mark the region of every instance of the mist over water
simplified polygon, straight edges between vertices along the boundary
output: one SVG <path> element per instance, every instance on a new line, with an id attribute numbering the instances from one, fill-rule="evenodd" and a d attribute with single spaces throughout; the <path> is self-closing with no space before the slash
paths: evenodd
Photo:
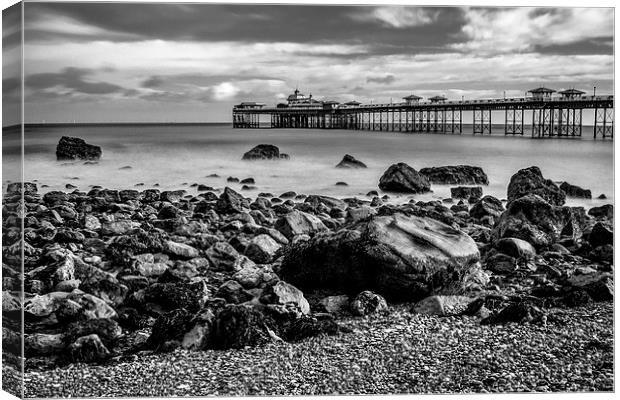
<path id="1" fill-rule="evenodd" d="M 568 205 L 583 205 L 587 207 L 613 202 L 613 142 L 588 140 L 592 135 L 592 127 L 584 127 L 584 139 L 551 139 L 533 140 L 528 137 L 504 137 L 503 133 L 485 136 L 332 130 L 290 129 L 233 129 L 228 125 L 200 125 L 192 126 L 162 125 L 107 126 L 31 127 L 25 134 L 25 180 L 49 185 L 40 191 L 64 190 L 67 182 L 87 192 L 93 184 L 114 189 L 152 189 L 157 182 L 160 190 L 185 189 L 192 195 L 198 192 L 189 185 L 196 183 L 222 188 L 227 185 L 238 191 L 242 184 L 225 182 L 227 177 L 255 178 L 257 190 L 243 191 L 246 197 L 256 197 L 261 191 L 278 195 L 289 190 L 306 194 L 322 194 L 340 197 L 364 196 L 369 190 L 376 190 L 380 176 L 392 163 L 405 162 L 418 170 L 424 167 L 464 164 L 482 167 L 489 177 L 490 184 L 483 192 L 504 199 L 509 179 L 518 169 L 538 165 L 546 177 L 558 182 L 565 181 L 592 190 L 593 197 L 606 193 L 608 200 L 568 200 Z M 83 161 L 69 162 L 56 160 L 55 147 L 62 135 L 84 138 L 88 143 L 102 146 L 103 156 L 97 165 L 85 165 Z M 277 145 L 281 151 L 290 155 L 291 160 L 269 161 L 241 161 L 242 154 L 260 143 Z M 17 164 L 19 157 L 19 143 L 17 135 L 3 133 L 5 165 Z M 433 185 L 431 194 L 412 196 L 391 196 L 398 201 L 414 198 L 424 200 L 450 197 L 449 186 Z M 334 168 L 345 154 L 350 154 L 368 165 L 368 169 L 346 170 Z M 345 182 L 350 186 L 334 186 L 339 181 Z M 216 173 L 220 178 L 209 178 L 205 176 Z M 119 169 L 127 165 L 132 169 Z"/>

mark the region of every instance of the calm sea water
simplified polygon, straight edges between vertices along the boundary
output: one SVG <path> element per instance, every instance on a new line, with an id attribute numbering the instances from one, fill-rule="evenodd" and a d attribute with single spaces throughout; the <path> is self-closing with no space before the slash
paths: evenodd
<path id="1" fill-rule="evenodd" d="M 277 129 L 233 129 L 228 125 L 199 125 L 189 126 L 161 125 L 38 127 L 25 132 L 25 179 L 47 185 L 42 191 L 63 190 L 68 182 L 87 192 L 93 184 L 116 189 L 151 188 L 158 183 L 160 189 L 186 189 L 190 193 L 197 193 L 189 185 L 196 183 L 222 188 L 227 185 L 240 190 L 241 184 L 227 184 L 226 177 L 255 178 L 257 190 L 243 192 L 247 197 L 254 197 L 260 192 L 270 192 L 276 195 L 292 190 L 298 193 L 331 195 L 337 197 L 362 196 L 371 190 L 376 190 L 380 175 L 393 163 L 405 162 L 417 169 L 433 166 L 464 164 L 481 166 L 489 176 L 490 185 L 484 188 L 485 193 L 504 199 L 509 178 L 519 169 L 533 165 L 540 166 L 545 177 L 558 181 L 566 181 L 592 190 L 594 198 L 604 192 L 609 200 L 569 200 L 569 204 L 589 206 L 613 202 L 613 142 L 585 139 L 592 137 L 592 127 L 584 127 L 584 139 L 532 139 L 528 137 L 504 137 L 499 128 L 493 136 L 418 134 L 333 130 Z M 56 161 L 55 146 L 62 135 L 80 137 L 103 148 L 103 156 L 97 165 L 86 165 L 81 161 L 76 162 Z M 292 158 L 287 161 L 241 161 L 243 153 L 260 143 L 275 144 Z M 17 135 L 4 132 L 3 137 L 4 168 L 17 164 L 19 159 L 19 140 Z M 347 152 L 368 165 L 368 170 L 343 170 L 333 168 Z M 414 197 L 422 200 L 449 197 L 449 186 L 433 185 L 433 193 Z M 342 180 L 349 186 L 334 186 Z M 405 200 L 412 196 L 399 196 L 396 200 Z M 221 178 L 206 178 L 215 173 Z M 4 173 L 5 184 L 10 174 Z"/>

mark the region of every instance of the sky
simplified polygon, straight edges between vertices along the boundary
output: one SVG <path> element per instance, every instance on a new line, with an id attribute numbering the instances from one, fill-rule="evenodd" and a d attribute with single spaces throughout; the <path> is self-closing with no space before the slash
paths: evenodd
<path id="1" fill-rule="evenodd" d="M 242 101 L 257 101 L 272 105 L 284 100 L 295 88 L 318 99 L 370 102 L 395 102 L 412 93 L 425 97 L 441 94 L 451 99 L 521 96 L 529 89 L 543 85 L 557 90 L 574 87 L 591 93 L 594 85 L 598 94 L 613 94 L 613 8 L 502 8 L 458 7 L 259 5 L 85 3 L 25 3 L 24 24 L 25 122 L 230 122 L 232 106 Z M 18 99 L 20 84 L 18 63 L 20 47 L 19 18 L 11 18 L 5 10 L 3 17 L 3 99 L 6 105 Z M 3 126 L 17 122 L 15 109 L 3 106 Z"/>

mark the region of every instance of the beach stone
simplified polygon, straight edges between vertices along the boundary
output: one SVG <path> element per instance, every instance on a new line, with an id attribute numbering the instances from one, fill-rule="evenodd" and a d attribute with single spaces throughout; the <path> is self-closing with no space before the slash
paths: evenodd
<path id="1" fill-rule="evenodd" d="M 265 304 L 288 305 L 293 305 L 303 314 L 310 314 L 310 306 L 308 302 L 305 298 L 302 291 L 287 282 L 280 281 L 265 288 L 261 296 L 260 301 Z"/>
<path id="2" fill-rule="evenodd" d="M 75 272 L 75 279 L 80 280 L 80 289 L 85 292 L 93 295 L 105 301 L 114 306 L 120 305 L 124 300 L 128 292 L 128 288 L 119 282 L 117 278 L 112 274 L 94 266 L 81 263 L 76 263 Z"/>
<path id="3" fill-rule="evenodd" d="M 504 211 L 503 203 L 498 199 L 489 195 L 487 195 L 475 203 L 469 211 L 471 217 L 478 219 L 481 219 L 485 217 L 490 216 L 494 219 L 499 218 Z"/>
<path id="4" fill-rule="evenodd" d="M 511 322 L 519 323 L 530 322 L 535 322 L 541 319 L 544 313 L 541 309 L 527 301 L 517 301 L 510 304 L 505 307 L 496 314 L 488 317 L 482 320 L 480 323 L 484 325 L 489 324 L 503 324 Z"/>
<path id="5" fill-rule="evenodd" d="M 179 308 L 195 312 L 201 309 L 209 298 L 211 297 L 211 293 L 203 279 L 192 282 L 179 282 L 157 283 L 150 285 L 144 292 L 144 300 L 161 306 L 165 310 L 167 311 Z"/>
<path id="6" fill-rule="evenodd" d="M 343 158 L 336 166 L 336 168 L 356 169 L 359 168 L 367 168 L 366 164 L 356 159 L 352 156 L 348 154 L 346 154 Z"/>
<path id="7" fill-rule="evenodd" d="M 234 247 L 228 243 L 224 242 L 217 242 L 205 251 L 205 255 L 213 267 L 214 270 L 219 271 L 234 271 L 236 262 L 240 257 L 240 255 Z"/>
<path id="8" fill-rule="evenodd" d="M 281 155 L 278 147 L 273 145 L 267 144 L 261 144 L 256 146 L 247 152 L 243 155 L 242 160 L 265 160 L 284 159 L 289 158 L 283 154 Z"/>
<path id="9" fill-rule="evenodd" d="M 483 192 L 482 187 L 479 186 L 473 187 L 458 186 L 450 189 L 451 191 L 451 198 L 456 198 L 466 199 L 471 202 L 479 201 L 482 196 Z"/>
<path id="10" fill-rule="evenodd" d="M 613 245 L 613 226 L 608 223 L 597 222 L 593 227 L 591 232 L 589 236 L 589 242 L 593 248 L 604 245 L 608 244 Z"/>
<path id="11" fill-rule="evenodd" d="M 585 290 L 595 301 L 606 301 L 613 300 L 614 296 L 614 289 L 613 274 L 606 272 L 595 272 L 587 274 L 571 276 L 567 281 L 572 287 Z"/>
<path id="12" fill-rule="evenodd" d="M 100 147 L 98 146 L 87 144 L 83 139 L 72 137 L 62 136 L 57 146 L 56 151 L 57 160 L 73 160 L 77 159 L 86 160 L 97 160 L 101 158 L 102 152 Z"/>
<path id="13" fill-rule="evenodd" d="M 434 184 L 457 185 L 472 185 L 481 184 L 488 185 L 488 178 L 485 172 L 479 167 L 464 165 L 458 165 L 454 166 L 446 166 L 423 168 L 419 171 L 422 175 L 426 176 L 430 182 Z"/>
<path id="14" fill-rule="evenodd" d="M 493 231 L 493 235 L 496 240 L 501 238 L 510 237 L 521 239 L 527 241 L 537 249 L 554 244 L 563 236 L 567 235 L 575 239 L 581 236 L 581 227 L 584 223 L 585 212 L 582 208 L 562 207 L 552 205 L 537 195 L 531 194 L 519 198 L 509 203 L 507 208 L 498 221 Z"/>
<path id="15" fill-rule="evenodd" d="M 66 348 L 66 344 L 64 340 L 64 335 L 60 333 L 53 334 L 41 333 L 24 334 L 24 352 L 26 357 L 41 356 L 48 356 L 62 352 Z"/>
<path id="16" fill-rule="evenodd" d="M 216 317 L 213 333 L 213 346 L 217 349 L 239 349 L 247 346 L 252 347 L 263 345 L 273 340 L 273 328 L 276 324 L 259 311 L 253 307 L 248 305 L 227 305 Z"/>
<path id="17" fill-rule="evenodd" d="M 215 295 L 217 297 L 225 299 L 227 303 L 237 304 L 252 300 L 254 296 L 250 293 L 246 291 L 240 283 L 234 280 L 228 280 L 219 287 Z"/>
<path id="18" fill-rule="evenodd" d="M 510 237 L 498 240 L 495 244 L 495 246 L 500 252 L 515 258 L 522 258 L 531 259 L 536 256 L 536 250 L 531 244 L 526 241 L 519 239 Z"/>
<path id="19" fill-rule="evenodd" d="M 183 258 L 188 259 L 199 257 L 199 251 L 193 247 L 189 245 L 182 243 L 178 243 L 170 240 L 164 241 L 166 254 L 170 254 L 174 256 Z"/>
<path id="20" fill-rule="evenodd" d="M 84 228 L 93 231 L 97 231 L 101 229 L 102 225 L 98 218 L 94 215 L 86 214 L 84 217 Z"/>
<path id="21" fill-rule="evenodd" d="M 334 233 L 322 234 L 307 241 L 299 241 L 290 246 L 282 261 L 280 277 L 304 290 L 330 289 L 348 293 L 372 290 L 391 300 L 410 301 L 426 297 L 443 286 L 459 281 L 480 258 L 476 244 L 468 235 L 434 219 L 396 213 L 389 216 L 380 216 Z"/>
<path id="22" fill-rule="evenodd" d="M 350 309 L 350 297 L 346 295 L 336 295 L 334 296 L 327 296 L 320 300 L 320 304 L 322 305 L 326 312 L 333 314 L 342 314 Z"/>
<path id="23" fill-rule="evenodd" d="M 215 206 L 215 210 L 219 213 L 228 214 L 241 213 L 249 209 L 249 201 L 240 194 L 229 187 L 225 187 L 224 192 L 220 196 L 217 201 Z"/>
<path id="24" fill-rule="evenodd" d="M 246 249 L 244 254 L 253 261 L 259 264 L 266 264 L 271 262 L 282 246 L 269 235 L 265 234 L 260 234 L 252 239 Z"/>
<path id="25" fill-rule="evenodd" d="M 102 319 L 91 319 L 84 321 L 79 321 L 71 323 L 66 329 L 65 336 L 65 341 L 71 343 L 80 337 L 89 335 L 96 334 L 106 346 L 111 346 L 121 337 L 123 333 L 121 328 L 117 322 L 108 318 L 104 318 Z"/>
<path id="26" fill-rule="evenodd" d="M 170 350 L 173 346 L 170 342 L 175 342 L 177 346 L 181 344 L 185 336 L 192 328 L 193 315 L 190 311 L 183 309 L 177 309 L 161 314 L 154 322 L 151 333 L 145 344 L 146 348 L 152 349 L 156 351 L 163 351 Z"/>
<path id="27" fill-rule="evenodd" d="M 460 314 L 467 309 L 469 304 L 474 300 L 470 297 L 453 295 L 434 295 L 426 298 L 415 304 L 413 309 L 416 313 L 428 315 L 436 315 L 443 316 Z"/>
<path id="28" fill-rule="evenodd" d="M 118 220 L 120 221 L 104 222 L 101 226 L 101 233 L 106 236 L 115 235 L 113 236 L 129 234 L 135 229 L 140 227 L 140 223 L 134 221 L 128 220 Z"/>
<path id="29" fill-rule="evenodd" d="M 312 316 L 304 315 L 299 318 L 294 319 L 285 324 L 280 331 L 284 339 L 291 342 L 299 341 L 311 337 L 326 335 L 336 335 L 339 331 L 339 327 L 330 315 L 328 314 L 318 319 L 316 315 Z"/>
<path id="30" fill-rule="evenodd" d="M 390 192 L 417 193 L 422 193 L 430 191 L 430 183 L 427 177 L 419 173 L 414 169 L 405 163 L 398 163 L 390 166 L 381 177 L 379 183 L 379 189 Z"/>
<path id="31" fill-rule="evenodd" d="M 386 300 L 380 295 L 369 290 L 359 293 L 350 304 L 350 309 L 353 314 L 359 316 L 363 316 L 386 311 L 388 310 L 388 306 Z"/>
<path id="32" fill-rule="evenodd" d="M 562 182 L 559 187 L 566 195 L 567 197 L 580 198 L 591 199 L 592 197 L 591 191 L 587 189 L 584 189 L 578 186 L 570 184 L 567 182 Z"/>
<path id="33" fill-rule="evenodd" d="M 562 206 L 565 202 L 566 195 L 552 180 L 544 178 L 539 168 L 534 166 L 528 168 L 522 169 L 512 176 L 507 191 L 508 203 L 527 195 L 537 195 L 550 204 L 557 206 Z"/>
<path id="34" fill-rule="evenodd" d="M 346 212 L 346 216 L 345 218 L 348 223 L 354 223 L 359 221 L 370 217 L 377 214 L 377 212 L 374 208 L 367 206 L 361 206 L 359 207 L 349 207 Z"/>
<path id="35" fill-rule="evenodd" d="M 261 269 L 256 266 L 252 264 L 253 265 L 247 265 L 235 273 L 232 278 L 241 284 L 244 288 L 249 289 L 255 288 L 259 286 L 262 281 L 263 273 Z"/>
<path id="36" fill-rule="evenodd" d="M 215 313 L 211 309 L 206 308 L 193 317 L 189 325 L 192 326 L 190 330 L 184 334 L 181 343 L 182 347 L 189 350 L 204 350 L 213 347 L 213 332 L 216 319 Z"/>
<path id="37" fill-rule="evenodd" d="M 275 224 L 275 228 L 285 236 L 289 240 L 298 235 L 311 235 L 328 230 L 327 228 L 321 220 L 315 216 L 298 210 L 294 210 L 278 219 Z"/>
<path id="38" fill-rule="evenodd" d="M 38 192 L 37 184 L 32 182 L 14 182 L 8 184 L 6 190 L 7 194 L 33 194 Z"/>
<path id="39" fill-rule="evenodd" d="M 324 206 L 328 209 L 337 208 L 344 209 L 348 206 L 344 201 L 333 197 L 321 195 L 310 195 L 305 198 L 304 203 L 310 205 L 313 209 L 317 210 L 320 206 Z"/>
<path id="40" fill-rule="evenodd" d="M 186 193 L 186 191 L 184 190 L 175 190 L 173 191 L 165 191 L 161 192 L 160 197 L 160 201 L 172 203 L 178 203 L 183 197 Z"/>
<path id="41" fill-rule="evenodd" d="M 595 218 L 606 218 L 610 220 L 613 220 L 614 215 L 613 211 L 614 209 L 613 205 L 609 204 L 605 204 L 605 205 L 597 207 L 593 207 L 588 211 L 588 215 L 589 215 Z"/>

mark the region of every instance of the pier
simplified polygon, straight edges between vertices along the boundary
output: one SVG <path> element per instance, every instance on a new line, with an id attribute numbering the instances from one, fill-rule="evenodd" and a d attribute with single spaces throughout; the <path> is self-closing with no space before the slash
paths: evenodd
<path id="1" fill-rule="evenodd" d="M 529 90 L 530 97 L 468 100 L 450 100 L 441 96 L 435 96 L 426 100 L 413 94 L 403 98 L 403 102 L 384 104 L 362 104 L 353 100 L 343 104 L 333 101 L 317 101 L 310 96 L 306 97 L 297 90 L 289 96 L 286 103 L 281 103 L 273 107 L 265 107 L 264 103 L 246 102 L 232 107 L 233 128 L 262 128 L 268 118 L 270 128 L 295 128 L 338 129 L 405 132 L 459 134 L 463 133 L 463 115 L 468 112 L 472 113 L 473 135 L 491 134 L 493 130 L 492 110 L 503 114 L 499 123 L 503 122 L 503 134 L 508 135 L 524 135 L 528 126 L 532 138 L 555 137 L 581 137 L 583 130 L 583 111 L 587 109 L 593 110 L 594 139 L 613 139 L 614 118 L 613 95 L 586 96 L 582 91 L 570 89 L 559 92 L 545 87 Z"/>

